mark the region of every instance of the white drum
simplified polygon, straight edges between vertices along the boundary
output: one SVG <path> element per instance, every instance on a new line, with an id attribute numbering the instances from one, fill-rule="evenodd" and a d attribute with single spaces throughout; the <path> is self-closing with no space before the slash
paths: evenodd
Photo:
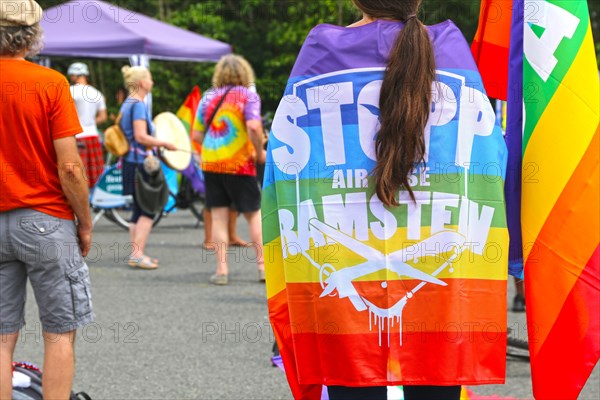
<path id="1" fill-rule="evenodd" d="M 170 151 L 163 148 L 159 154 L 163 162 L 172 169 L 179 171 L 183 171 L 190 165 L 192 158 L 192 146 L 191 139 L 183 124 L 176 115 L 170 112 L 162 112 L 154 118 L 155 132 L 156 138 L 174 144 L 179 149 L 175 151 Z"/>

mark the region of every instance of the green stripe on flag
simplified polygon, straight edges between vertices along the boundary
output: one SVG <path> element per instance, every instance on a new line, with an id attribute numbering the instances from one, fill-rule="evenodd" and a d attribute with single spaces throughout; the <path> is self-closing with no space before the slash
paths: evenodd
<path id="1" fill-rule="evenodd" d="M 564 37 L 553 55 L 559 61 L 547 81 L 543 80 L 533 68 L 526 57 L 524 57 L 523 86 L 523 100 L 525 104 L 525 124 L 523 136 L 523 155 L 537 124 L 578 54 L 589 27 L 589 17 L 587 4 L 586 0 L 547 0 L 546 2 L 559 7 L 580 20 L 576 30 L 571 39 Z M 539 8 L 540 2 L 533 1 L 525 6 L 525 19 L 536 19 L 538 13 L 540 24 L 544 19 Z M 547 21 L 546 31 L 560 25 L 562 21 L 560 19 L 556 21 Z"/>
<path id="2" fill-rule="evenodd" d="M 296 183 L 293 179 L 289 181 L 279 181 L 274 185 L 267 186 L 263 192 L 263 242 L 268 243 L 280 235 L 278 222 L 271 219 L 278 219 L 277 207 L 287 209 L 297 216 Z M 484 206 L 494 208 L 494 213 L 491 225 L 492 228 L 506 228 L 506 217 L 504 203 L 503 182 L 501 178 L 481 175 L 469 175 L 469 199 L 478 204 L 480 214 Z M 444 175 L 429 175 L 430 186 L 424 188 L 417 186 L 412 190 L 419 191 L 435 192 L 445 194 L 464 195 L 464 178 L 459 174 L 448 174 Z M 325 222 L 323 207 L 320 203 L 318 193 L 325 193 L 331 195 L 332 183 L 313 179 L 309 181 L 301 181 L 301 192 L 309 190 L 311 195 L 318 218 Z M 368 223 L 379 221 L 370 210 L 368 203 L 374 194 L 366 189 L 340 189 L 339 194 L 345 202 L 348 193 L 357 193 L 366 192 L 367 205 L 362 206 L 367 213 Z M 407 221 L 406 204 L 398 207 L 389 209 L 396 217 L 398 227 L 407 227 Z M 423 227 L 430 226 L 432 217 L 432 204 L 422 204 L 421 222 Z M 451 214 L 450 225 L 458 225 L 460 206 L 459 200 L 459 207 L 445 207 Z M 276 185 L 278 187 L 277 194 L 277 206 L 274 199 Z M 297 224 L 294 229 L 297 230 Z"/>

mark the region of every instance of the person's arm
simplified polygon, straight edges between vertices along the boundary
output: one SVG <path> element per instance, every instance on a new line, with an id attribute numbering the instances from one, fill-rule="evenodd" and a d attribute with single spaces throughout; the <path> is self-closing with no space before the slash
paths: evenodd
<path id="1" fill-rule="evenodd" d="M 92 231 L 92 222 L 89 204 L 89 198 L 88 183 L 84 174 L 83 164 L 77 149 L 76 140 L 74 136 L 64 137 L 53 141 L 56 154 L 57 154 L 57 165 L 60 183 L 63 191 L 78 221 L 77 228 L 80 248 L 83 256 L 87 256 L 91 243 Z"/>
<path id="2" fill-rule="evenodd" d="M 107 111 L 106 109 L 102 109 L 97 112 L 95 120 L 97 126 L 103 123 L 107 120 Z"/>
<path id="3" fill-rule="evenodd" d="M 250 140 L 254 147 L 256 152 L 256 162 L 263 165 L 266 161 L 266 152 L 264 149 L 264 137 L 262 121 L 260 120 L 254 119 L 246 122 L 246 126 Z"/>
<path id="4" fill-rule="evenodd" d="M 106 102 L 104 97 L 99 91 L 98 93 L 99 97 L 99 101 L 97 105 L 97 110 L 95 118 L 95 122 L 97 126 L 102 124 L 103 123 L 107 120 L 107 111 Z"/>
<path id="5" fill-rule="evenodd" d="M 244 112 L 246 122 L 246 126 L 249 138 L 255 150 L 256 157 L 255 162 L 263 165 L 266 161 L 266 152 L 264 149 L 264 131 L 261 114 L 261 100 L 259 95 L 254 91 L 250 91 L 246 93 L 248 97 Z"/>
<path id="6" fill-rule="evenodd" d="M 177 150 L 177 147 L 173 144 L 156 138 L 148 134 L 147 127 L 147 121 L 138 119 L 133 121 L 134 138 L 137 143 L 146 147 L 164 147 L 169 150 Z"/>

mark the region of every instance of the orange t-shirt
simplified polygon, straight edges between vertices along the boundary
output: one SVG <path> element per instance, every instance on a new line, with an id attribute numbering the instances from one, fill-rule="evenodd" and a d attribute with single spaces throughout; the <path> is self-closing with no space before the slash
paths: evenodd
<path id="1" fill-rule="evenodd" d="M 58 72 L 24 60 L 0 59 L 0 100 L 1 105 L 0 120 L 0 213 L 21 208 L 30 208 L 63 219 L 74 219 L 73 212 L 62 190 L 58 175 L 57 158 L 53 143 L 54 140 L 76 135 L 82 131 L 66 78 Z"/>

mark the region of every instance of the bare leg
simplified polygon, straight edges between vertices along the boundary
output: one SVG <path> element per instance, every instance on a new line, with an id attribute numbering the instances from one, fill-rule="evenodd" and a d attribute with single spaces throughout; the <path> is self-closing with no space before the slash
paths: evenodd
<path id="1" fill-rule="evenodd" d="M 212 217 L 212 237 L 217 247 L 217 266 L 216 275 L 227 275 L 228 273 L 227 257 L 228 237 L 227 238 L 228 232 L 229 209 L 224 207 L 211 209 Z"/>
<path id="2" fill-rule="evenodd" d="M 134 257 L 135 257 L 136 250 L 137 246 L 135 245 L 136 225 L 137 224 L 131 223 L 130 222 L 129 227 L 130 242 L 132 246 L 132 252 L 131 256 Z"/>
<path id="3" fill-rule="evenodd" d="M 229 245 L 245 247 L 248 246 L 248 243 L 244 241 L 238 236 L 237 231 L 237 219 L 239 215 L 239 212 L 235 210 L 230 210 L 229 213 L 228 234 L 229 240 Z"/>
<path id="4" fill-rule="evenodd" d="M 214 242 L 212 234 L 212 214 L 210 209 L 205 208 L 203 212 L 204 222 L 205 234 L 205 238 L 203 244 L 204 249 L 209 250 L 215 250 Z"/>
<path id="5" fill-rule="evenodd" d="M 251 245 L 256 248 L 257 256 L 257 264 L 260 271 L 264 270 L 263 246 L 262 241 L 262 233 L 261 210 L 254 212 L 244 213 L 244 216 L 249 224 L 250 232 Z"/>
<path id="6" fill-rule="evenodd" d="M 12 360 L 19 333 L 17 332 L 12 334 L 0 335 L 0 400 L 12 400 Z"/>
<path id="7" fill-rule="evenodd" d="M 61 334 L 43 332 L 45 347 L 43 377 L 43 395 L 44 399 L 69 399 L 73 381 L 75 364 L 74 346 L 76 331 L 72 331 Z"/>
<path id="8" fill-rule="evenodd" d="M 514 280 L 515 282 L 515 286 L 517 295 L 519 295 L 524 298 L 525 297 L 524 286 L 523 280 L 515 278 Z"/>
<path id="9" fill-rule="evenodd" d="M 142 257 L 145 253 L 145 247 L 153 225 L 153 220 L 145 216 L 141 216 L 135 226 L 135 236 L 133 240 L 134 245 L 134 249 L 131 255 L 136 258 Z"/>
<path id="10" fill-rule="evenodd" d="M 513 300 L 513 304 L 512 309 L 513 312 L 525 312 L 525 300 L 524 287 L 523 280 L 519 279 L 513 277 L 514 282 L 516 291 L 516 294 Z"/>

